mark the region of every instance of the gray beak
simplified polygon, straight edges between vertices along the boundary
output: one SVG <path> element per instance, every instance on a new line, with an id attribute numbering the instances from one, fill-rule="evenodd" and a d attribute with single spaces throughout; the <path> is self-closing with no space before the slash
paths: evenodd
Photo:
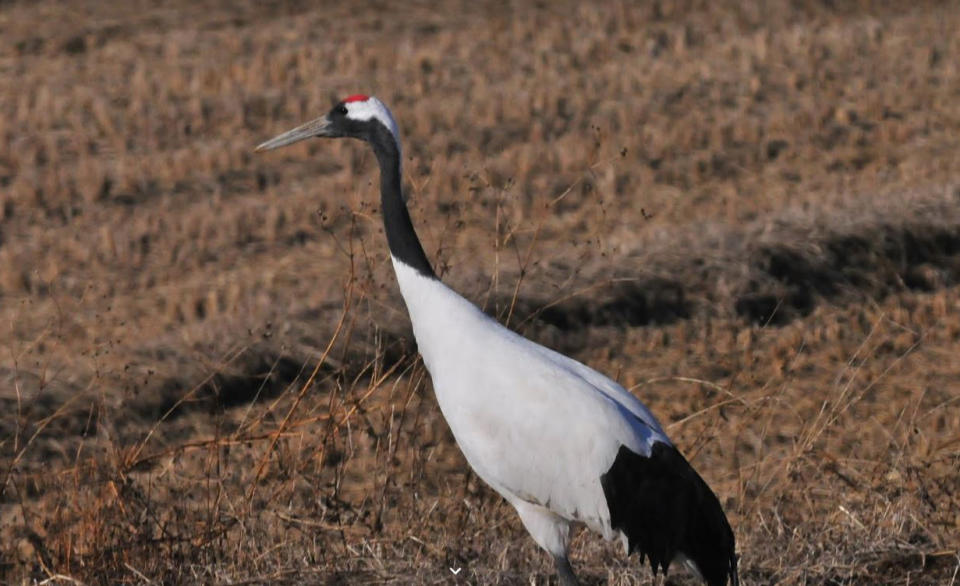
<path id="1" fill-rule="evenodd" d="M 330 123 L 326 115 L 318 118 L 279 135 L 257 146 L 255 150 L 257 152 L 270 150 L 289 145 L 308 138 L 317 137 L 330 136 L 328 130 Z"/>

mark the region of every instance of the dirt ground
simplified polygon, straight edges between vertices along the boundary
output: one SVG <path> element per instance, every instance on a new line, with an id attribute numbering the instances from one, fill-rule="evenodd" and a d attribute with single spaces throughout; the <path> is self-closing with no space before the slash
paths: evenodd
<path id="1" fill-rule="evenodd" d="M 312 141 L 269 154 L 253 154 L 255 144 L 327 110 L 338 97 L 359 92 L 377 95 L 393 108 L 403 135 L 408 203 L 428 253 L 446 281 L 511 327 L 613 376 L 643 399 L 721 499 L 736 533 L 743 584 L 960 584 L 960 7 L 954 2 L 841 1 L 457 2 L 146 1 L 0 1 L 0 582 L 15 584 L 382 584 L 549 584 L 553 565 L 527 536 L 511 508 L 470 472 L 439 412 L 395 284 L 380 224 L 376 162 L 362 143 Z M 586 584 L 663 584 L 617 545 L 583 531 L 574 539 L 571 560 Z M 666 584 L 696 584 L 690 575 L 675 570 Z"/>

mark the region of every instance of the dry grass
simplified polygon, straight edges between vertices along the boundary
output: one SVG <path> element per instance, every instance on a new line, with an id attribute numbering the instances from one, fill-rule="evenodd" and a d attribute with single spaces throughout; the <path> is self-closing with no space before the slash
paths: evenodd
<path id="1" fill-rule="evenodd" d="M 506 3 L 387 6 L 380 3 L 218 2 L 43 2 L 0 5 L 0 313 L 4 329 L 0 384 L 0 581 L 15 583 L 548 583 L 553 570 L 504 503 L 470 473 L 441 418 L 416 353 L 380 232 L 374 160 L 361 145 L 327 141 L 254 157 L 251 145 L 327 109 L 334 97 L 358 91 L 377 94 L 392 106 L 404 135 L 410 206 L 431 257 L 452 285 L 525 334 L 614 375 L 646 401 L 720 496 L 736 529 L 745 584 L 955 584 L 960 566 L 960 93 L 960 10 L 946 2 L 811 3 L 797 2 Z M 593 535 L 576 538 L 572 558 L 588 583 L 646 584 L 651 573 Z"/>

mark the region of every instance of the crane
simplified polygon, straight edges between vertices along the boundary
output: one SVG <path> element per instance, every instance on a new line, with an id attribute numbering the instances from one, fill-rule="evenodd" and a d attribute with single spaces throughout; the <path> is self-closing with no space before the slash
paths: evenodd
<path id="1" fill-rule="evenodd" d="M 738 585 L 734 535 L 717 497 L 667 437 L 659 422 L 643 403 L 618 383 L 581 363 L 527 339 L 505 327 L 442 282 L 432 268 L 414 228 L 402 192 L 402 154 L 397 123 L 388 108 L 377 98 L 357 93 L 336 104 L 329 113 L 261 143 L 255 150 L 265 151 L 315 137 L 360 139 L 371 146 L 379 165 L 382 215 L 392 263 L 422 359 L 431 377 L 438 405 L 468 463 L 476 473 L 515 508 L 524 526 L 539 546 L 552 555 L 557 574 L 563 586 L 579 584 L 568 558 L 571 525 L 584 524 L 609 540 L 619 538 L 628 554 L 639 552 L 641 565 L 647 558 L 654 573 L 666 572 L 672 562 L 682 563 L 711 586 Z"/>

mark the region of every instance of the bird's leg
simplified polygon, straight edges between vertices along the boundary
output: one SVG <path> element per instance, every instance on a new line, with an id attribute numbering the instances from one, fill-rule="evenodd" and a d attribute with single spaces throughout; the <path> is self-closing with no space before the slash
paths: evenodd
<path id="1" fill-rule="evenodd" d="M 565 556 L 554 556 L 555 567 L 560 581 L 561 586 L 581 586 L 575 575 L 567 557 Z"/>

